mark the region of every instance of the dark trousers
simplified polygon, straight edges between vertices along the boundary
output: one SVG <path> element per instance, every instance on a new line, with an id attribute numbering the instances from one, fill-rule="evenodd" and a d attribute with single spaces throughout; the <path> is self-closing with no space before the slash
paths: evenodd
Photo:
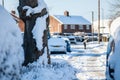
<path id="1" fill-rule="evenodd" d="M 84 41 L 83 45 L 84 43 L 84 49 L 86 49 L 86 43 Z"/>

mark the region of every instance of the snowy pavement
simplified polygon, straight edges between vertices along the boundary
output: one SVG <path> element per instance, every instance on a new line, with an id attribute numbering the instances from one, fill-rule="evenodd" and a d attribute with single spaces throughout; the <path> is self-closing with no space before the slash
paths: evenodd
<path id="1" fill-rule="evenodd" d="M 73 67 L 77 69 L 77 71 L 76 76 L 78 80 L 105 80 L 105 72 L 106 66 L 105 68 L 106 56 L 105 54 L 106 50 L 106 44 L 104 43 L 96 44 L 98 43 L 89 43 L 87 44 L 87 48 L 86 50 L 82 49 L 84 48 L 82 44 L 74 45 L 70 46 L 72 47 L 72 51 L 71 53 L 58 55 L 56 54 L 57 55 L 52 55 L 52 58 L 56 58 L 56 59 L 60 58 L 65 60 L 69 62 L 69 65 L 70 63 Z"/>
<path id="2" fill-rule="evenodd" d="M 79 80 L 94 80 L 95 79 L 100 80 L 105 79 L 105 66 L 102 61 L 99 61 L 99 58 L 101 57 L 98 57 L 94 56 L 96 57 L 90 56 L 81 56 L 77 57 L 74 57 L 70 59 L 69 58 L 69 63 L 70 61 L 71 65 L 76 66 L 74 67 L 78 69 L 78 71 L 76 75 Z"/>
<path id="3" fill-rule="evenodd" d="M 105 70 L 106 54 L 105 56 L 106 48 L 106 43 L 99 43 L 101 44 L 95 43 L 87 43 L 87 49 L 83 49 L 83 44 L 71 45 L 72 49 L 72 51 L 71 53 L 63 54 L 51 54 L 51 64 L 49 65 L 42 65 L 41 62 L 41 58 L 39 59 L 35 62 L 29 65 L 29 67 L 23 67 L 22 70 L 22 79 L 20 80 L 105 80 Z"/>

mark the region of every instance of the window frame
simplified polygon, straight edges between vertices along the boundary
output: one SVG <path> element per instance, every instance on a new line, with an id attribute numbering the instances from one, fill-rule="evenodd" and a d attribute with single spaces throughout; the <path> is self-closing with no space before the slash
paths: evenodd
<path id="1" fill-rule="evenodd" d="M 83 25 L 79 25 L 79 30 L 83 30 Z"/>
<path id="2" fill-rule="evenodd" d="M 70 25 L 70 29 L 75 29 L 75 25 Z"/>
<path id="3" fill-rule="evenodd" d="M 86 25 L 86 30 L 90 30 L 90 25 Z"/>

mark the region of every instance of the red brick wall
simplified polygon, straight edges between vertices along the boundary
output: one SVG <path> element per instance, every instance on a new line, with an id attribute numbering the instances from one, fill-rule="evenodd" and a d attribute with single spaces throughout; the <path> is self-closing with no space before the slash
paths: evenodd
<path id="1" fill-rule="evenodd" d="M 64 29 L 64 25 L 62 25 L 62 33 L 72 33 L 79 32 L 83 32 L 90 33 L 91 31 L 91 26 L 90 24 L 90 29 L 88 30 L 86 29 L 86 25 L 83 25 L 83 29 L 79 29 L 79 26 L 77 25 L 75 25 L 75 29 L 71 29 L 69 24 L 67 27 L 67 29 Z"/>
<path id="2" fill-rule="evenodd" d="M 84 26 L 84 32 L 89 33 L 91 33 L 92 29 L 91 31 L 91 24 L 90 26 L 89 24 L 90 28 L 89 30 L 86 29 L 86 25 L 82 25 Z"/>
<path id="3" fill-rule="evenodd" d="M 61 34 L 61 27 L 58 28 L 58 25 L 62 25 L 58 22 L 60 21 L 58 21 L 52 16 L 50 16 L 50 33 L 56 32 L 60 32 Z"/>

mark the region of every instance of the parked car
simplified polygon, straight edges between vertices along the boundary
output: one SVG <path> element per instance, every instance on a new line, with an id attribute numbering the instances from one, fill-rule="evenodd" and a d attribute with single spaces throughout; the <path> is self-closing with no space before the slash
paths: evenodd
<path id="1" fill-rule="evenodd" d="M 65 40 L 61 39 L 63 38 L 51 37 L 53 38 L 48 39 L 48 47 L 50 52 L 59 52 L 66 53 L 66 45 Z"/>
<path id="2" fill-rule="evenodd" d="M 75 36 L 67 36 L 70 41 L 70 43 L 75 44 L 77 43 Z"/>
<path id="3" fill-rule="evenodd" d="M 104 34 L 100 33 L 99 36 L 100 34 L 100 41 L 102 41 L 102 35 Z M 94 33 L 93 35 L 98 37 L 98 33 Z"/>
<path id="4" fill-rule="evenodd" d="M 98 36 L 84 36 L 84 39 L 88 39 L 88 42 L 93 41 L 97 41 L 98 40 Z"/>
<path id="5" fill-rule="evenodd" d="M 75 36 L 76 41 L 79 42 L 83 42 L 84 38 L 81 36 Z"/>
<path id="6" fill-rule="evenodd" d="M 107 56 L 107 60 L 105 60 L 109 63 L 106 65 L 106 74 L 107 72 L 106 76 L 106 80 L 120 80 L 120 17 L 119 17 L 115 19 L 114 19 L 111 24 L 110 30 L 111 34 L 110 32 L 110 37 L 107 48 L 107 53 L 106 51 Z"/>
<path id="7" fill-rule="evenodd" d="M 66 48 L 67 52 L 71 52 L 71 44 L 69 39 L 64 37 L 60 37 L 65 40 L 66 44 Z"/>

